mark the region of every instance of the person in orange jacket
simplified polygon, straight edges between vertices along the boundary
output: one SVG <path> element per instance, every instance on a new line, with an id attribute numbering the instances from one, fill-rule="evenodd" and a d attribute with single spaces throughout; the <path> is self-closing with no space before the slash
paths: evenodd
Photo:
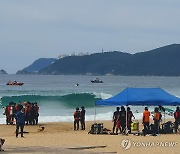
<path id="1" fill-rule="evenodd" d="M 159 109 L 157 106 L 154 111 L 154 118 L 153 116 L 154 124 L 154 128 L 155 134 L 159 134 L 160 130 L 160 123 L 162 116 L 160 111 L 159 113 Z"/>
<path id="2" fill-rule="evenodd" d="M 148 133 L 150 128 L 149 124 L 150 120 L 150 111 L 148 111 L 148 107 L 145 107 L 145 109 L 143 113 L 143 117 L 142 122 L 144 126 L 144 133 L 147 134 Z"/>

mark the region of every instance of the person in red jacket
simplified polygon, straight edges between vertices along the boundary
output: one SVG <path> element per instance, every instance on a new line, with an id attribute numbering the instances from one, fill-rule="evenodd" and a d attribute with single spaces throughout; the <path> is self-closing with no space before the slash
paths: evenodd
<path id="1" fill-rule="evenodd" d="M 6 115 L 6 123 L 7 125 L 10 124 L 10 105 L 7 105 L 5 108 L 4 115 Z"/>
<path id="2" fill-rule="evenodd" d="M 80 116 L 80 112 L 78 107 L 77 107 L 75 112 L 74 113 L 74 130 L 79 130 L 79 126 Z M 77 126 L 77 127 L 76 128 L 76 126 Z"/>
<path id="3" fill-rule="evenodd" d="M 174 126 L 175 132 L 176 134 L 180 123 L 180 111 L 179 107 L 177 107 L 175 113 L 174 111 L 175 124 L 175 128 Z"/>

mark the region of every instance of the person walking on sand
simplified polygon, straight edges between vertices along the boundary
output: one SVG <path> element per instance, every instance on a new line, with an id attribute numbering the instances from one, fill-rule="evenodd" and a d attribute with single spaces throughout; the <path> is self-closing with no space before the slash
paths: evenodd
<path id="1" fill-rule="evenodd" d="M 148 133 L 150 128 L 149 124 L 150 120 L 150 111 L 148 111 L 148 107 L 145 107 L 145 109 L 143 113 L 143 116 L 142 123 L 144 126 L 144 134 L 147 134 Z"/>
<path id="2" fill-rule="evenodd" d="M 77 107 L 75 112 L 74 113 L 74 130 L 79 130 L 79 126 L 80 116 L 80 112 L 78 107 Z M 77 126 L 77 127 L 76 128 L 76 126 Z"/>
<path id="3" fill-rule="evenodd" d="M 21 131 L 21 137 L 25 137 L 23 135 L 23 131 L 25 123 L 25 115 L 23 111 L 23 107 L 18 108 L 21 110 L 19 111 L 18 111 L 15 117 L 16 119 L 16 137 L 18 137 L 19 131 L 19 127 Z"/>
<path id="4" fill-rule="evenodd" d="M 180 111 L 179 107 L 177 107 L 175 113 L 174 112 L 175 123 L 174 130 L 175 128 L 175 133 L 177 133 L 178 127 L 180 123 Z"/>
<path id="5" fill-rule="evenodd" d="M 112 119 L 113 123 L 113 127 L 112 132 L 114 135 L 115 128 L 117 124 L 118 119 L 121 120 L 119 119 L 120 111 L 119 112 L 120 108 L 118 107 L 117 107 L 115 112 L 113 114 L 113 121 Z M 120 123 L 117 127 L 119 126 L 120 128 Z"/>
<path id="6" fill-rule="evenodd" d="M 85 130 L 85 111 L 84 106 L 81 107 L 80 118 L 81 126 L 81 130 Z"/>

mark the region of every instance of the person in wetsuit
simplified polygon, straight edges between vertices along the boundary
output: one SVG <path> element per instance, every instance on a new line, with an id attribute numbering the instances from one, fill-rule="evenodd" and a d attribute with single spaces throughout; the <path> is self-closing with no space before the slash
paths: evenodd
<path id="1" fill-rule="evenodd" d="M 131 133 L 131 129 L 132 117 L 135 119 L 135 118 L 130 108 L 131 107 L 127 107 L 127 124 L 128 132 Z"/>
<path id="2" fill-rule="evenodd" d="M 124 106 L 121 106 L 120 117 L 121 129 L 121 133 L 124 134 L 126 133 L 126 112 Z"/>
<path id="3" fill-rule="evenodd" d="M 16 119 L 16 137 L 18 137 L 19 131 L 19 127 L 21 131 L 21 137 L 25 137 L 23 135 L 23 131 L 25 123 L 25 115 L 23 111 L 23 107 L 20 107 L 18 112 L 17 112 L 15 117 Z"/>
<path id="4" fill-rule="evenodd" d="M 120 108 L 118 107 L 117 107 L 115 112 L 113 114 L 113 121 L 112 119 L 113 123 L 113 127 L 112 132 L 114 134 L 115 129 L 118 119 L 119 119 L 120 111 L 119 112 Z"/>
<path id="5" fill-rule="evenodd" d="M 85 130 L 85 110 L 83 105 L 81 108 L 80 115 L 81 129 L 81 130 Z"/>
<path id="6" fill-rule="evenodd" d="M 174 115 L 175 123 L 174 130 L 175 128 L 175 133 L 177 133 L 178 127 L 180 123 L 180 111 L 179 107 L 177 107 L 175 112 Z"/>

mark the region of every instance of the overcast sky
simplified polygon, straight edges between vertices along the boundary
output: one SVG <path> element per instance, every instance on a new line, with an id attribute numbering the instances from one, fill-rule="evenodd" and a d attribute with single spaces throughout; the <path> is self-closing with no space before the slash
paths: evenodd
<path id="1" fill-rule="evenodd" d="M 92 53 L 97 52 L 101 52 L 102 48 L 106 51 L 111 51 L 116 50 L 131 53 L 150 50 L 159 47 L 175 43 L 180 43 L 180 0 L 0 0 L 0 69 L 4 69 L 9 73 L 15 73 L 27 66 L 37 59 L 42 57 L 53 58 L 61 54 L 87 52 Z"/>

